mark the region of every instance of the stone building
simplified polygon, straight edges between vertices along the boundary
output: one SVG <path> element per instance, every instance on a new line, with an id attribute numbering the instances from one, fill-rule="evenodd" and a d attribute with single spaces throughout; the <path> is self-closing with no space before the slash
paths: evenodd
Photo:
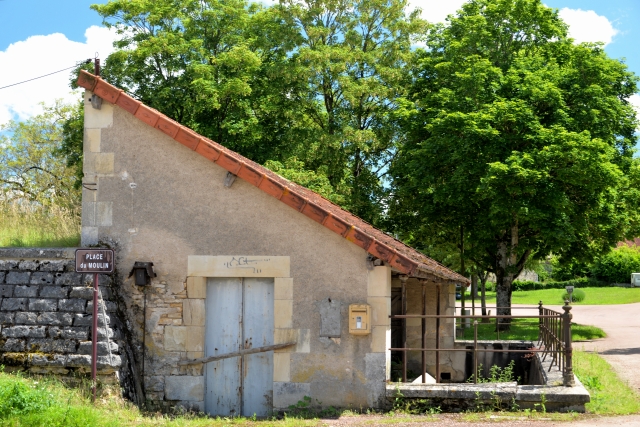
<path id="1" fill-rule="evenodd" d="M 429 313 L 453 314 L 456 284 L 468 284 L 467 279 L 439 264 L 314 193 L 217 144 L 148 107 L 103 80 L 83 71 L 77 83 L 85 89 L 84 171 L 82 217 L 82 246 L 105 245 L 115 249 L 117 271 L 114 278 L 120 315 L 130 334 L 131 366 L 147 404 L 164 407 L 178 404 L 222 415 L 264 415 L 296 403 L 306 396 L 329 407 L 384 407 L 385 386 L 391 375 L 392 340 L 398 341 L 399 332 L 392 333 L 390 314 L 396 287 L 404 283 L 409 312 L 423 308 Z M 146 286 L 138 286 L 129 274 L 136 262 L 152 262 L 155 275 Z M 441 346 L 453 346 L 454 325 L 443 320 L 439 327 Z M 451 378 L 451 365 L 443 355 L 439 368 L 442 378 Z M 411 342 L 421 321 L 407 320 L 407 340 Z M 427 321 L 427 339 L 435 346 L 435 323 Z M 435 359 L 427 360 L 427 372 L 436 375 Z M 409 355 L 408 365 L 420 359 L 420 352 Z"/>

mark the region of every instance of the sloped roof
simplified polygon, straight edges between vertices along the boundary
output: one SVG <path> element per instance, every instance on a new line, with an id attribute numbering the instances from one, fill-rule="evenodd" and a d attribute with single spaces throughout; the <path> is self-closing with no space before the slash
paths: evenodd
<path id="1" fill-rule="evenodd" d="M 116 105 L 133 115 L 141 121 L 159 130 L 185 146 L 298 211 L 355 244 L 374 256 L 385 261 L 396 270 L 413 277 L 428 278 L 432 276 L 451 281 L 469 283 L 468 279 L 442 265 L 385 233 L 312 191 L 288 180 L 262 166 L 174 121 L 162 113 L 143 104 L 121 90 L 100 78 L 82 70 L 78 78 L 78 85 L 92 92 L 108 102 Z"/>
<path id="2" fill-rule="evenodd" d="M 640 237 L 632 240 L 627 240 L 623 242 L 618 242 L 617 247 L 620 247 L 624 246 L 633 247 L 635 246 L 640 247 Z"/>

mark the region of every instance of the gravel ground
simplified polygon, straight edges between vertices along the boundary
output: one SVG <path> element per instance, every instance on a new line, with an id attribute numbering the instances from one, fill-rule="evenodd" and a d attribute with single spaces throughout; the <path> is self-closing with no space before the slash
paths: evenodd
<path id="1" fill-rule="evenodd" d="M 375 415 L 367 415 L 340 417 L 339 419 L 326 419 L 319 421 L 319 426 L 336 427 L 367 426 L 381 426 L 394 425 L 410 427 L 419 426 L 439 427 L 450 426 L 494 426 L 499 425 L 500 427 L 519 426 L 545 427 L 560 426 L 582 427 L 593 426 L 617 426 L 640 427 L 640 415 L 612 417 L 602 417 L 586 415 L 578 415 L 574 420 L 556 421 L 551 418 L 534 419 L 508 414 L 503 416 L 498 414 L 488 417 L 483 414 L 479 414 L 478 419 L 468 415 L 446 414 L 441 414 L 436 416 L 409 416 L 399 415 L 395 416 Z"/>

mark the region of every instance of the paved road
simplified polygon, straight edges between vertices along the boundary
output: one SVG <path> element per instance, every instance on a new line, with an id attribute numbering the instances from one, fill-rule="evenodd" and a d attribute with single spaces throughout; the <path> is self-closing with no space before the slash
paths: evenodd
<path id="1" fill-rule="evenodd" d="M 628 382 L 635 390 L 640 392 L 640 376 L 636 374 L 640 372 L 640 303 L 612 305 L 589 305 L 574 306 L 571 311 L 573 315 L 573 323 L 596 326 L 604 330 L 607 334 L 606 338 L 574 343 L 574 348 L 590 351 L 597 351 L 603 358 L 609 362 L 622 379 Z M 558 305 L 555 309 L 562 312 Z"/>

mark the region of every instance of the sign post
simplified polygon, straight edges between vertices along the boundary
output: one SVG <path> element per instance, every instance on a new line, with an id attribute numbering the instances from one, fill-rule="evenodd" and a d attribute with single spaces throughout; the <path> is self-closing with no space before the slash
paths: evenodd
<path id="1" fill-rule="evenodd" d="M 78 273 L 94 273 L 93 282 L 94 286 L 93 299 L 92 338 L 92 363 L 91 367 L 93 403 L 96 399 L 97 354 L 98 326 L 98 295 L 99 289 L 98 274 L 109 274 L 113 273 L 115 260 L 114 251 L 110 249 L 77 249 L 75 253 L 75 271 Z M 105 333 L 107 333 L 106 322 L 105 324 Z"/>
<path id="2" fill-rule="evenodd" d="M 574 286 L 565 286 L 566 290 L 569 295 L 569 302 L 572 303 L 572 294 L 574 290 Z"/>

